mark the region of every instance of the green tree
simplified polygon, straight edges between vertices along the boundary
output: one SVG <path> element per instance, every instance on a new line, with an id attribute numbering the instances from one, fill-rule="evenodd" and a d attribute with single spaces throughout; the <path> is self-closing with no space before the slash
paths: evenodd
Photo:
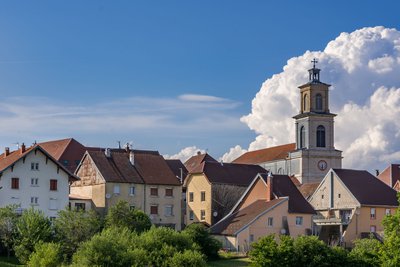
<path id="1" fill-rule="evenodd" d="M 100 231 L 101 223 L 99 216 L 93 211 L 81 211 L 66 209 L 59 212 L 54 224 L 55 234 L 57 239 L 61 246 L 62 253 L 64 256 L 64 260 L 69 261 L 81 242 L 87 241 L 95 234 Z"/>
<path id="2" fill-rule="evenodd" d="M 354 247 L 349 254 L 349 257 L 354 266 L 364 266 L 366 267 L 371 266 L 371 267 L 380 265 L 379 256 L 379 252 L 381 248 L 381 244 L 378 240 L 371 238 L 367 239 L 359 239 L 354 241 Z"/>
<path id="3" fill-rule="evenodd" d="M 280 266 L 279 251 L 278 245 L 275 239 L 274 235 L 269 235 L 259 239 L 257 242 L 252 244 L 252 248 L 249 254 L 253 266 L 259 267 Z"/>
<path id="4" fill-rule="evenodd" d="M 2 245 L 6 248 L 7 252 L 7 258 L 8 256 L 9 258 L 11 249 L 12 249 L 16 224 L 18 217 L 18 216 L 15 211 L 18 206 L 16 205 L 10 205 L 0 209 L 0 238 Z"/>
<path id="5" fill-rule="evenodd" d="M 172 267 L 178 266 L 183 267 L 204 267 L 206 266 L 206 262 L 204 259 L 204 255 L 197 251 L 187 250 L 183 251 L 185 252 L 178 252 L 174 254 L 171 258 L 167 259 L 166 265 Z"/>
<path id="6" fill-rule="evenodd" d="M 400 252 L 399 254 L 400 248 L 400 209 L 398 208 L 395 214 L 391 215 L 387 215 L 382 222 L 384 227 L 384 240 L 383 245 L 380 251 L 380 259 L 383 266 L 400 266 Z M 400 193 L 398 193 L 398 199 L 400 204 Z"/>
<path id="7" fill-rule="evenodd" d="M 327 261 L 329 254 L 329 248 L 324 242 L 320 240 L 315 236 L 300 236 L 295 239 L 293 244 L 294 246 L 294 250 L 296 257 L 296 263 L 300 266 L 329 266 L 329 262 Z"/>
<path id="8" fill-rule="evenodd" d="M 34 250 L 35 245 L 41 241 L 46 242 L 51 240 L 52 234 L 52 230 L 50 220 L 46 217 L 42 211 L 31 208 L 23 212 L 21 216 L 18 220 L 16 224 L 16 236 L 14 240 L 14 250 L 16 255 L 18 259 L 21 263 L 26 263 L 28 260 L 30 255 Z"/>
<path id="9" fill-rule="evenodd" d="M 222 248 L 222 244 L 216 239 L 211 236 L 208 230 L 203 224 L 189 224 L 183 231 L 183 233 L 189 236 L 200 248 L 200 252 L 206 256 L 208 260 L 213 259 L 217 259 L 218 257 L 218 251 Z"/>
<path id="10" fill-rule="evenodd" d="M 143 212 L 139 210 L 135 209 L 130 209 L 129 204 L 125 201 L 119 201 L 115 206 L 110 207 L 106 216 L 106 227 L 126 227 L 131 230 L 136 231 L 138 234 L 151 228 L 151 222 L 148 216 Z"/>
<path id="11" fill-rule="evenodd" d="M 28 266 L 33 267 L 55 267 L 60 266 L 60 265 L 62 261 L 61 252 L 61 248 L 60 244 L 54 243 L 46 243 L 40 242 L 35 245 L 35 251 L 30 255 L 29 259 Z"/>
<path id="12" fill-rule="evenodd" d="M 134 265 L 136 256 L 140 255 L 140 251 L 134 250 L 133 245 L 138 236 L 135 233 L 126 228 L 118 227 L 110 227 L 95 235 L 89 240 L 81 244 L 77 251 L 73 256 L 73 264 L 76 266 L 105 266 L 121 267 Z"/>

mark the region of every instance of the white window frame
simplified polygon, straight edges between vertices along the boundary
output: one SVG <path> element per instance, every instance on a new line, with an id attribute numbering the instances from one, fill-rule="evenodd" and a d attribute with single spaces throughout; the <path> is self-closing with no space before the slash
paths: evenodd
<path id="1" fill-rule="evenodd" d="M 31 187 L 38 187 L 39 186 L 38 182 L 39 178 L 31 178 Z"/>
<path id="2" fill-rule="evenodd" d="M 30 204 L 33 205 L 39 205 L 38 198 L 39 197 L 34 196 L 30 198 L 32 199 L 31 200 Z"/>
<path id="3" fill-rule="evenodd" d="M 376 219 L 376 209 L 374 208 L 370 208 L 370 219 Z"/>
<path id="4" fill-rule="evenodd" d="M 385 209 L 385 215 L 391 215 L 391 210 L 392 209 L 389 208 Z"/>
<path id="5" fill-rule="evenodd" d="M 114 185 L 113 189 L 113 193 L 116 194 L 120 194 L 120 185 Z"/>
<path id="6" fill-rule="evenodd" d="M 190 221 L 194 220 L 194 213 L 191 209 L 191 211 L 189 211 L 189 220 L 192 220 Z"/>
<path id="7" fill-rule="evenodd" d="M 206 211 L 205 210 L 201 210 L 200 213 L 200 220 L 202 221 L 206 220 Z"/>
<path id="8" fill-rule="evenodd" d="M 31 162 L 31 170 L 36 171 L 40 170 L 39 169 L 39 162 Z"/>
<path id="9" fill-rule="evenodd" d="M 296 216 L 296 223 L 295 221 L 296 226 L 302 226 L 303 224 L 303 217 L 301 216 Z"/>
<path id="10" fill-rule="evenodd" d="M 164 208 L 164 214 L 166 217 L 170 217 L 174 216 L 173 207 L 173 205 L 165 205 Z"/>
<path id="11" fill-rule="evenodd" d="M 131 196 L 135 195 L 135 186 L 131 186 L 129 189 L 129 193 Z"/>
<path id="12" fill-rule="evenodd" d="M 273 227 L 273 217 L 268 217 L 267 222 L 267 226 L 269 227 Z"/>

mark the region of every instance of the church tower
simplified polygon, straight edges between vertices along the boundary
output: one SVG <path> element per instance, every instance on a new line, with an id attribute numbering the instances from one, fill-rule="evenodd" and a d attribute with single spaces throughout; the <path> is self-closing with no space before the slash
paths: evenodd
<path id="1" fill-rule="evenodd" d="M 293 117 L 295 119 L 296 141 L 296 151 L 290 152 L 289 157 L 291 162 L 290 167 L 290 173 L 295 175 L 301 183 L 312 183 L 321 181 L 330 168 L 341 168 L 341 151 L 335 149 L 334 144 L 334 117 L 337 115 L 330 113 L 329 106 L 329 89 L 330 85 L 320 81 L 320 69 L 316 68 L 317 59 L 312 60 L 313 68 L 308 70 L 309 74 L 309 82 L 303 85 L 299 86 L 300 92 L 300 109 L 299 114 Z"/>

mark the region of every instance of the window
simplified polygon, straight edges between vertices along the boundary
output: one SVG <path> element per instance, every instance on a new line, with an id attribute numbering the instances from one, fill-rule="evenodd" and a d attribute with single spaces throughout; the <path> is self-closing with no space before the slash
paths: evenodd
<path id="1" fill-rule="evenodd" d="M 174 196 L 173 195 L 173 189 L 171 188 L 166 188 L 165 191 L 165 196 L 170 197 Z"/>
<path id="2" fill-rule="evenodd" d="M 31 197 L 31 205 L 38 205 L 38 197 Z"/>
<path id="3" fill-rule="evenodd" d="M 166 217 L 173 216 L 173 206 L 171 205 L 166 205 L 164 208 L 164 214 Z"/>
<path id="4" fill-rule="evenodd" d="M 85 211 L 86 207 L 85 203 L 75 203 L 75 209 L 78 211 L 83 210 L 81 211 Z"/>
<path id="5" fill-rule="evenodd" d="M 201 191 L 201 201 L 205 201 L 205 197 L 206 193 L 205 191 Z"/>
<path id="6" fill-rule="evenodd" d="M 194 213 L 195 212 L 191 211 L 189 213 L 189 220 L 194 220 Z"/>
<path id="7" fill-rule="evenodd" d="M 296 216 L 296 226 L 300 226 L 303 225 L 303 217 L 301 216 Z"/>
<path id="8" fill-rule="evenodd" d="M 385 211 L 385 215 L 391 215 L 391 209 L 386 209 Z"/>
<path id="9" fill-rule="evenodd" d="M 317 127 L 317 147 L 324 147 L 326 146 L 325 141 L 325 127 L 321 125 Z"/>
<path id="10" fill-rule="evenodd" d="M 50 198 L 49 203 L 49 209 L 52 210 L 57 210 L 58 208 L 57 201 L 58 200 L 54 198 Z"/>
<path id="11" fill-rule="evenodd" d="M 39 170 L 39 163 L 35 162 L 32 162 L 31 165 L 31 170 Z"/>
<path id="12" fill-rule="evenodd" d="M 316 110 L 321 111 L 322 111 L 322 96 L 321 94 L 317 94 L 316 97 Z"/>
<path id="13" fill-rule="evenodd" d="M 193 202 L 194 200 L 194 193 L 193 192 L 189 192 L 189 202 Z"/>
<path id="14" fill-rule="evenodd" d="M 370 228 L 370 232 L 375 233 L 376 231 L 376 226 L 375 225 L 371 225 Z"/>
<path id="15" fill-rule="evenodd" d="M 35 187 L 38 186 L 38 178 L 31 178 L 31 186 Z"/>
<path id="16" fill-rule="evenodd" d="M 134 205 L 130 205 L 130 210 L 135 210 L 135 206 Z"/>
<path id="17" fill-rule="evenodd" d="M 303 126 L 301 126 L 300 133 L 300 148 L 304 148 L 306 147 L 305 142 L 306 144 L 306 136 L 305 127 Z"/>
<path id="18" fill-rule="evenodd" d="M 11 189 L 19 189 L 19 178 L 11 178 Z"/>
<path id="19" fill-rule="evenodd" d="M 132 195 L 136 194 L 135 193 L 135 187 L 133 186 L 131 186 L 129 190 L 129 194 Z"/>
<path id="20" fill-rule="evenodd" d="M 158 196 L 158 188 L 154 187 L 153 186 L 150 190 L 150 195 L 153 196 Z"/>
<path id="21" fill-rule="evenodd" d="M 50 190 L 53 191 L 57 191 L 57 180 L 53 179 L 50 179 Z"/>
<path id="22" fill-rule="evenodd" d="M 268 217 L 267 224 L 267 226 L 272 227 L 273 225 L 273 217 Z"/>
<path id="23" fill-rule="evenodd" d="M 341 198 L 341 194 L 338 194 L 338 198 Z"/>
<path id="24" fill-rule="evenodd" d="M 153 215 L 158 215 L 158 205 L 151 205 L 150 208 L 150 214 Z"/>
<path id="25" fill-rule="evenodd" d="M 324 199 L 324 195 L 322 193 L 321 198 L 322 199 Z"/>
<path id="26" fill-rule="evenodd" d="M 371 219 L 375 219 L 376 217 L 376 209 L 375 208 L 371 208 L 370 211 L 370 217 Z"/>
<path id="27" fill-rule="evenodd" d="M 118 185 L 114 185 L 113 192 L 115 194 L 120 194 L 120 186 Z"/>
<path id="28" fill-rule="evenodd" d="M 250 242 L 254 242 L 254 235 L 252 234 L 250 234 L 249 239 Z"/>
<path id="29" fill-rule="evenodd" d="M 205 220 L 205 210 L 201 210 L 201 220 Z"/>
<path id="30" fill-rule="evenodd" d="M 307 108 L 307 103 L 308 99 L 307 94 L 305 94 L 303 100 L 303 111 L 305 112 Z"/>

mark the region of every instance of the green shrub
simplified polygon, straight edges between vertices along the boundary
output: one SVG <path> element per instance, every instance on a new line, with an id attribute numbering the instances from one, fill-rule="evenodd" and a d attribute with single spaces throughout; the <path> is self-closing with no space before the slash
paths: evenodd
<path id="1" fill-rule="evenodd" d="M 216 239 L 211 236 L 208 230 L 209 229 L 206 229 L 204 225 L 200 224 L 189 224 L 183 231 L 183 233 L 187 235 L 199 246 L 201 253 L 205 255 L 209 260 L 212 259 L 216 259 L 219 257 L 218 252 L 222 247 L 222 244 Z"/>
<path id="2" fill-rule="evenodd" d="M 173 257 L 168 259 L 166 265 L 172 267 L 178 266 L 183 267 L 201 267 L 206 266 L 206 263 L 204 259 L 204 255 L 196 251 L 186 250 L 182 253 L 183 252 L 178 252 L 173 255 Z"/>
<path id="3" fill-rule="evenodd" d="M 373 266 L 380 266 L 379 256 L 379 252 L 381 247 L 381 243 L 378 240 L 370 238 L 365 239 L 359 239 L 354 241 L 355 246 L 354 247 L 349 254 L 349 257 L 354 266 L 366 266 L 364 267 Z"/>
<path id="4" fill-rule="evenodd" d="M 55 267 L 60 266 L 61 260 L 62 262 L 61 251 L 61 247 L 59 244 L 53 243 L 45 243 L 41 242 L 35 245 L 35 251 L 30 255 L 29 259 L 28 266 L 33 267 Z"/>

